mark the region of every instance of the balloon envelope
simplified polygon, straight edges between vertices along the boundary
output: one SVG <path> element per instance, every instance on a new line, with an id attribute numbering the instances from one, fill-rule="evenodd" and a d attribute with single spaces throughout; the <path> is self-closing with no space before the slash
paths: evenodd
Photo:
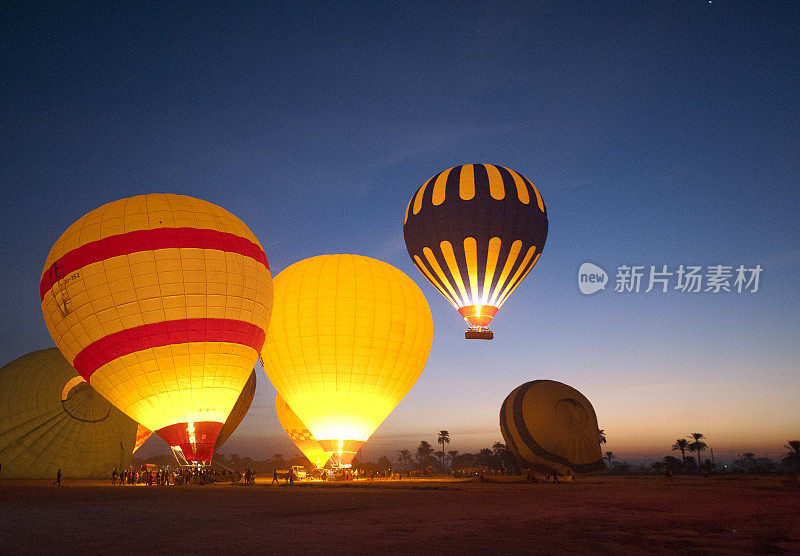
<path id="1" fill-rule="evenodd" d="M 58 468 L 68 478 L 108 478 L 114 469 L 122 469 L 129 465 L 136 437 L 138 424 L 113 406 L 93 389 L 73 368 L 56 347 L 30 353 L 11 362 L 0 369 L 0 478 L 54 478 Z"/>
<path id="2" fill-rule="evenodd" d="M 256 374 L 254 369 L 246 384 L 218 435 L 214 447 L 214 452 L 220 449 L 241 423 L 253 401 L 255 393 L 256 381 Z M 137 432 L 136 443 L 133 451 L 134 455 L 138 449 L 146 442 L 153 433 L 145 427 L 140 424 Z"/>
<path id="3" fill-rule="evenodd" d="M 535 380 L 521 385 L 510 393 L 503 403 L 500 413 L 500 428 L 508 448 L 523 462 L 523 466 L 544 473 L 565 473 L 569 470 L 578 473 L 588 473 L 604 469 L 599 441 L 599 432 L 595 412 L 589 400 L 575 389 L 565 384 L 550 380 Z"/>
<path id="4" fill-rule="evenodd" d="M 180 447 L 188 460 L 211 460 L 215 439 L 249 377 L 263 343 L 272 305 L 272 281 L 266 257 L 254 234 L 239 219 L 223 209 L 205 201 L 179 195 L 153 194 L 118 200 L 91 211 L 67 229 L 51 249 L 42 274 L 40 293 L 45 322 L 58 347 L 79 373 L 118 408 L 174 446 Z"/>
<path id="5" fill-rule="evenodd" d="M 432 319 L 429 307 L 421 291 L 411 279 L 391 265 L 368 257 L 347 254 L 317 256 L 295 263 L 275 277 L 275 310 L 262 355 L 265 372 L 279 393 L 329 454 L 337 453 L 343 464 L 349 464 L 360 447 L 413 386 L 425 365 L 432 343 Z"/>
<path id="6" fill-rule="evenodd" d="M 133 450 L 134 455 L 138 450 L 150 437 L 154 433 L 142 425 L 140 423 L 138 426 L 135 443 Z"/>
<path id="7" fill-rule="evenodd" d="M 216 441 L 214 451 L 218 450 L 226 442 L 239 426 L 246 415 L 251 405 L 255 395 L 256 387 L 256 373 L 254 368 L 251 374 L 221 430 Z"/>
<path id="8" fill-rule="evenodd" d="M 467 164 L 446 170 L 432 177 L 419 188 L 408 204 L 404 220 L 404 237 L 409 254 L 420 271 L 454 307 L 474 331 L 486 329 L 496 313 L 537 262 L 546 241 L 548 226 L 547 212 L 539 192 L 527 178 L 510 169 L 490 164 Z"/>
<path id="9" fill-rule="evenodd" d="M 281 396 L 279 393 L 276 397 L 276 410 L 278 419 L 283 429 L 295 445 L 304 455 L 310 462 L 318 468 L 323 468 L 332 455 L 326 452 L 308 429 Z"/>

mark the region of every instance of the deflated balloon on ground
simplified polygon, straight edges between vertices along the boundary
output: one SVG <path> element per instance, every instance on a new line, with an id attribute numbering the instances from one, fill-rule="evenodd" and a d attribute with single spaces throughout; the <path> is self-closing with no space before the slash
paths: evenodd
<path id="1" fill-rule="evenodd" d="M 577 390 L 563 383 L 551 380 L 535 380 L 521 385 L 510 393 L 503 403 L 500 413 L 500 428 L 507 447 L 519 458 L 521 466 L 546 474 L 563 474 L 568 472 L 587 473 L 604 470 L 599 440 L 599 431 L 594 410 L 588 399 Z"/>

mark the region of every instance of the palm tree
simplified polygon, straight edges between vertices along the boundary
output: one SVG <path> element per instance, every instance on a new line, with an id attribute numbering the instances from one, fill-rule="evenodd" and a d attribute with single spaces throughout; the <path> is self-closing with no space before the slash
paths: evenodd
<path id="1" fill-rule="evenodd" d="M 700 457 L 700 453 L 706 449 L 708 445 L 701 439 L 707 438 L 701 433 L 691 433 L 690 437 L 694 440 L 688 444 L 688 449 L 693 452 L 697 452 L 698 472 L 700 471 L 701 463 Z"/>
<path id="2" fill-rule="evenodd" d="M 428 442 L 423 440 L 418 447 L 417 450 L 416 458 L 420 465 L 424 468 L 430 465 L 432 455 L 435 451 L 432 447 Z"/>
<path id="3" fill-rule="evenodd" d="M 783 459 L 783 463 L 791 469 L 795 471 L 800 471 L 800 440 L 793 440 L 788 442 L 788 444 L 784 446 L 788 451 L 786 455 Z"/>
<path id="4" fill-rule="evenodd" d="M 503 451 L 507 449 L 506 445 L 503 443 L 498 441 L 494 443 L 492 447 L 493 453 L 496 456 L 501 456 Z"/>
<path id="5" fill-rule="evenodd" d="M 442 463 L 444 460 L 445 448 L 445 444 L 450 444 L 449 432 L 446 430 L 440 430 L 438 436 L 437 443 L 442 444 Z"/>
<path id="6" fill-rule="evenodd" d="M 450 458 L 451 464 L 451 469 L 453 469 L 453 465 L 455 460 L 459 453 L 459 451 L 457 450 L 449 450 L 447 453 Z"/>
<path id="7" fill-rule="evenodd" d="M 490 468 L 494 468 L 494 456 L 493 451 L 487 448 L 483 448 L 477 452 L 476 457 L 476 464 L 483 466 Z"/>
<path id="8" fill-rule="evenodd" d="M 686 457 L 685 456 L 685 452 L 688 446 L 688 441 L 682 438 L 676 440 L 672 447 L 673 450 L 680 450 L 682 454 L 682 460 L 685 464 Z"/>
<path id="9" fill-rule="evenodd" d="M 607 440 L 603 429 L 599 429 L 598 431 L 598 435 L 599 445 L 603 445 L 607 443 Z"/>
<path id="10" fill-rule="evenodd" d="M 410 470 L 409 469 L 409 464 L 411 460 L 410 450 L 400 450 L 398 453 L 398 461 L 402 463 L 406 463 L 406 471 Z"/>
<path id="11" fill-rule="evenodd" d="M 609 468 L 611 468 L 612 462 L 614 458 L 614 453 L 611 451 L 605 452 L 605 456 L 606 457 L 602 458 L 607 460 L 609 464 Z"/>

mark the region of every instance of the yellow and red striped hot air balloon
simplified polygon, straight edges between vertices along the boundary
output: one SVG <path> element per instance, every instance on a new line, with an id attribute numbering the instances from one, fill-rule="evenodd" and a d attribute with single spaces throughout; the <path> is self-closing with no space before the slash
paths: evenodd
<path id="1" fill-rule="evenodd" d="M 424 368 L 432 343 L 432 319 L 429 307 L 419 287 L 401 271 L 382 261 L 358 255 L 338 254 L 312 257 L 293 264 L 275 277 L 275 309 L 262 354 L 263 367 L 272 384 L 314 436 L 327 453 L 336 454 L 343 465 L 349 465 L 362 445 L 409 391 Z"/>
<path id="2" fill-rule="evenodd" d="M 454 307 L 468 324 L 467 338 L 492 339 L 488 326 L 499 309 L 537 262 L 544 246 L 548 230 L 548 216 L 540 194 L 528 179 L 513 170 L 490 164 L 467 164 L 448 169 L 432 177 L 419 188 L 408 204 L 404 220 L 404 237 L 409 254 L 420 271 Z"/>
<path id="3" fill-rule="evenodd" d="M 256 373 L 254 369 L 227 418 L 215 441 L 214 452 L 218 451 L 230 437 L 241 423 L 250 407 L 254 398 L 256 385 Z M 134 454 L 149 438 L 154 433 L 139 423 L 136 439 L 133 451 Z"/>
<path id="4" fill-rule="evenodd" d="M 318 468 L 324 467 L 330 458 L 332 454 L 325 451 L 313 435 L 285 401 L 279 394 L 276 397 L 276 411 L 278 419 L 283 429 L 295 445 L 303 454 L 308 459 L 310 463 Z"/>
<path id="5" fill-rule="evenodd" d="M 263 344 L 272 308 L 272 279 L 264 251 L 252 232 L 236 217 L 216 205 L 187 196 L 152 193 L 116 201 L 89 212 L 68 228 L 51 249 L 41 279 L 40 292 L 45 322 L 58 347 L 75 368 L 103 396 L 136 421 L 159 435 L 172 446 L 181 448 L 188 461 L 210 461 L 215 440 L 250 375 Z"/>

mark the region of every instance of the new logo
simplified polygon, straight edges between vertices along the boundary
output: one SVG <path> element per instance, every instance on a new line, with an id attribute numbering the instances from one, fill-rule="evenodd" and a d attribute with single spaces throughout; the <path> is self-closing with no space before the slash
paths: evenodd
<path id="1" fill-rule="evenodd" d="M 578 285 L 582 294 L 589 295 L 595 293 L 600 290 L 604 290 L 608 281 L 608 274 L 600 267 L 591 263 L 586 262 L 580 265 L 578 273 Z"/>

